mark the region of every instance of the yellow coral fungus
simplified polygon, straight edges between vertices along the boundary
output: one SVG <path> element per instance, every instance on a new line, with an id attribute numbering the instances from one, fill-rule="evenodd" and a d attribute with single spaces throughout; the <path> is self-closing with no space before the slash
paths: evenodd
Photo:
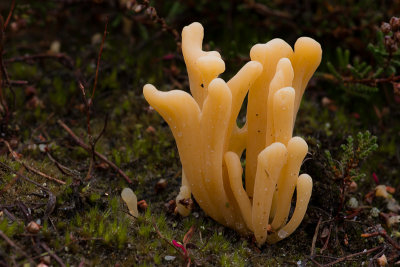
<path id="1" fill-rule="evenodd" d="M 191 193 L 202 209 L 215 220 L 242 233 L 253 233 L 259 245 L 265 242 L 274 243 L 290 235 L 300 224 L 305 214 L 312 190 L 312 178 L 305 174 L 299 175 L 300 167 L 308 149 L 306 142 L 301 138 L 292 136 L 293 126 L 304 90 L 309 80 L 321 61 L 322 51 L 319 44 L 311 38 L 303 37 L 297 40 L 294 51 L 287 43 L 280 39 L 274 39 L 264 44 L 256 44 L 250 51 L 251 60 L 230 80 L 226 82 L 218 77 L 225 69 L 225 64 L 218 52 L 214 51 L 207 52 L 202 50 L 203 28 L 200 23 L 193 23 L 182 30 L 182 49 L 189 77 L 191 95 L 183 91 L 177 90 L 166 92 L 159 91 L 151 84 L 144 85 L 143 93 L 150 105 L 160 113 L 169 125 L 176 141 L 182 165 L 183 181 L 178 200 L 190 197 Z M 244 99 L 248 93 L 248 98 L 246 123 L 241 129 L 237 126 L 236 121 Z M 240 159 L 246 149 L 245 188 L 242 182 L 243 171 Z M 295 188 L 297 197 L 295 209 L 289 221 L 291 202 Z M 178 211 L 185 216 L 190 212 L 178 203 Z"/>

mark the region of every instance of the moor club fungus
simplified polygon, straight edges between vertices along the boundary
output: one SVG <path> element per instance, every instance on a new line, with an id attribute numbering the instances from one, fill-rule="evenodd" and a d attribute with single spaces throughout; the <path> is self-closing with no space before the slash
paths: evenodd
<path id="1" fill-rule="evenodd" d="M 292 137 L 294 124 L 304 90 L 309 80 L 321 61 L 322 50 L 318 42 L 308 37 L 302 37 L 297 40 L 293 49 L 282 39 L 274 39 L 264 44 L 256 44 L 250 51 L 251 61 L 244 65 L 240 71 L 227 82 L 217 76 L 225 71 L 225 64 L 217 51 L 202 51 L 203 26 L 196 22 L 182 29 L 182 49 L 189 78 L 191 95 L 181 90 L 174 90 L 167 92 L 158 91 L 153 85 L 148 84 L 144 86 L 143 92 L 146 99 L 153 108 L 159 112 L 169 125 L 176 141 L 182 166 L 182 185 L 177 200 L 179 213 L 185 216 L 191 212 L 187 207 L 179 204 L 179 200 L 190 198 L 192 193 L 201 208 L 215 220 L 243 234 L 254 233 L 258 244 L 274 243 L 290 235 L 300 224 L 305 214 L 312 190 L 312 178 L 306 174 L 299 175 L 300 167 L 308 149 L 306 142 L 300 137 Z M 236 121 L 243 102 L 248 93 L 247 113 L 245 126 L 239 128 Z M 241 159 L 244 150 L 246 161 L 244 187 L 242 180 L 243 171 Z M 296 188 L 296 205 L 290 217 L 291 201 Z"/>

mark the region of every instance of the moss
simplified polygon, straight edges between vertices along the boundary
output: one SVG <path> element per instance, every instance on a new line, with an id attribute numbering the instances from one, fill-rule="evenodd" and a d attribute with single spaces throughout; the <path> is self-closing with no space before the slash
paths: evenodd
<path id="1" fill-rule="evenodd" d="M 95 203 L 97 201 L 102 197 L 97 193 L 92 193 L 89 198 L 91 202 Z"/>

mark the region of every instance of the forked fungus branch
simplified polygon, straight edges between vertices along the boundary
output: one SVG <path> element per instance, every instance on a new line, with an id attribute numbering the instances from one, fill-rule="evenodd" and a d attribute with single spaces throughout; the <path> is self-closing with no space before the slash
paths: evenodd
<path id="1" fill-rule="evenodd" d="M 190 210 L 178 203 L 180 199 L 190 198 L 192 194 L 202 209 L 215 220 L 244 234 L 253 233 L 259 245 L 267 242 L 274 243 L 290 235 L 300 224 L 305 214 L 312 190 L 312 178 L 306 174 L 299 175 L 300 167 L 308 149 L 306 142 L 300 137 L 292 137 L 295 119 L 306 85 L 321 61 L 322 50 L 319 43 L 308 37 L 302 37 L 298 39 L 293 50 L 287 43 L 280 39 L 274 39 L 265 44 L 256 44 L 250 51 L 251 60 L 231 79 L 227 82 L 217 76 L 225 71 L 225 64 L 217 51 L 202 51 L 203 27 L 198 23 L 193 23 L 182 30 L 182 49 L 189 76 L 191 95 L 181 90 L 174 90 L 167 92 L 158 91 L 153 85 L 148 84 L 144 86 L 144 96 L 151 106 L 157 110 L 169 125 L 176 141 L 182 165 L 182 187 L 177 199 L 179 214 L 188 215 Z M 238 127 L 236 121 L 243 102 L 248 93 L 248 98 L 246 123 L 242 128 Z M 245 187 L 242 182 L 242 170 L 241 156 L 246 149 Z M 289 220 L 292 197 L 296 188 L 296 206 Z"/>

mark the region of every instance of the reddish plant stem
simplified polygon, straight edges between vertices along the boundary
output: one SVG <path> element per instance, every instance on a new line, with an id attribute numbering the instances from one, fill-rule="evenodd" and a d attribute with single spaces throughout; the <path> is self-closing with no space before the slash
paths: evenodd
<path id="1" fill-rule="evenodd" d="M 12 0 L 12 1 L 9 13 L 7 18 L 5 22 L 3 27 L 3 31 L 5 31 L 11 19 L 12 14 L 15 7 L 16 0 Z"/>
<path id="2" fill-rule="evenodd" d="M 95 78 L 93 88 L 92 94 L 89 100 L 91 105 L 92 101 L 91 100 L 93 99 L 95 92 L 97 86 L 99 69 L 101 57 L 103 50 L 105 40 L 107 33 L 107 28 L 109 20 L 108 15 L 106 18 L 105 28 L 104 31 L 100 48 L 98 55 L 96 70 Z"/>

